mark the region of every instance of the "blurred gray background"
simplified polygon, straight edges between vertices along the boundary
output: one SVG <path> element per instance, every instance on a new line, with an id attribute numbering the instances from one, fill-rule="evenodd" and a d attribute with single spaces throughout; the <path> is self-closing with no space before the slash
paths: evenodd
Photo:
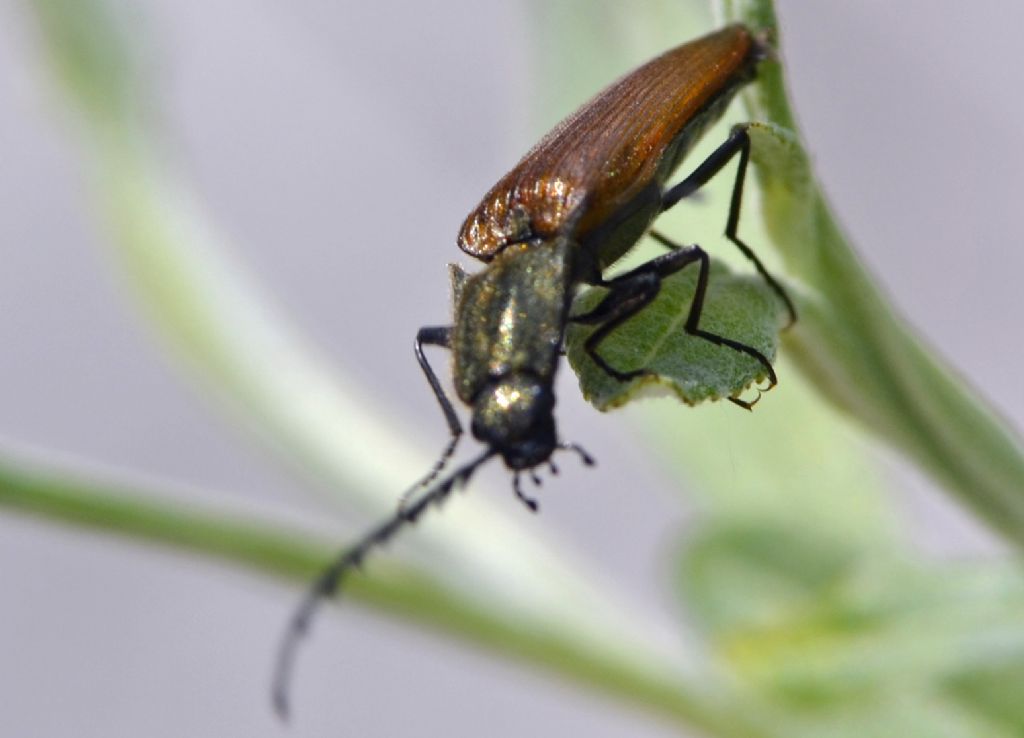
<path id="1" fill-rule="evenodd" d="M 239 255 L 312 344 L 362 383 L 367 395 L 420 434 L 428 449 L 441 444 L 445 427 L 409 350 L 414 330 L 449 314 L 445 262 L 459 258 L 453 239 L 466 211 L 565 109 L 536 120 L 523 59 L 531 47 L 526 3 L 465 0 L 414 2 L 151 0 L 133 4 L 153 34 L 167 142 L 181 173 L 243 251 Z M 531 735 L 668 736 L 671 730 L 554 682 L 352 608 L 323 620 L 300 668 L 297 723 L 286 731 L 272 719 L 266 699 L 272 649 L 297 593 L 220 567 L 4 514 L 0 531 L 0 736 L 360 735 Z M 793 95 L 820 175 L 856 245 L 907 316 L 1019 428 L 1024 420 L 1024 385 L 1019 380 L 1022 253 L 1018 225 L 1024 107 L 1018 49 L 1024 6 L 1003 1 L 862 0 L 828 4 L 779 0 Z M 224 499 L 293 518 L 297 507 L 319 512 L 293 478 L 219 412 L 165 355 L 125 292 L 88 201 L 73 137 L 40 83 L 33 33 L 23 8 L 9 0 L 0 7 L 0 439 L 6 448 L 172 482 L 183 497 L 218 489 Z M 583 404 L 570 377 L 561 378 L 560 417 L 602 462 L 598 478 L 548 487 L 542 519 L 648 609 L 668 609 L 655 561 L 667 535 L 686 518 L 617 415 L 601 416 Z M 989 538 L 918 475 L 880 453 L 880 461 L 902 489 L 898 504 L 917 543 L 938 556 L 972 555 L 993 548 Z"/>

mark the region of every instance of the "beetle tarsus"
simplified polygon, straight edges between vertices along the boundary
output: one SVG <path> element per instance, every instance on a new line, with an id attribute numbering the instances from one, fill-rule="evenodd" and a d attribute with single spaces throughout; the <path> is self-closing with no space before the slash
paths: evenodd
<path id="1" fill-rule="evenodd" d="M 557 449 L 571 451 L 577 454 L 583 464 L 588 467 L 596 465 L 596 461 L 583 447 L 576 443 L 568 442 L 561 442 L 557 444 Z"/>

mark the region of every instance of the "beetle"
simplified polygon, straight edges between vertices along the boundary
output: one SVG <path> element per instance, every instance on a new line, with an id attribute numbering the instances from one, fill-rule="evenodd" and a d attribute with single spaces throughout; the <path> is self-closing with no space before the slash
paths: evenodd
<path id="1" fill-rule="evenodd" d="M 512 472 L 515 494 L 534 511 L 538 506 L 519 486 L 520 475 L 548 463 L 556 450 L 574 450 L 588 466 L 594 462 L 581 447 L 560 440 L 555 426 L 553 383 L 569 322 L 596 326 L 583 347 L 599 368 L 624 383 L 649 373 L 644 367 L 613 367 L 601 357 L 600 346 L 606 337 L 655 299 L 663 279 L 695 262 L 700 268 L 684 331 L 730 350 L 745 354 L 763 367 L 770 389 L 778 382 L 770 360 L 756 349 L 699 327 L 710 267 L 708 254 L 698 245 L 682 246 L 649 229 L 656 218 L 704 185 L 735 157 L 739 159 L 724 233 L 750 261 L 786 306 L 791 324 L 797 317 L 792 301 L 737 232 L 751 142 L 744 125 L 734 126 L 726 140 L 683 180 L 668 187 L 668 179 L 705 130 L 718 119 L 738 89 L 754 79 L 758 65 L 772 53 L 766 41 L 743 25 L 732 25 L 664 53 L 613 84 L 556 127 L 486 194 L 462 225 L 458 247 L 486 265 L 472 276 L 453 266 L 454 318 L 452 325 L 420 328 L 414 342 L 415 355 L 447 421 L 451 438 L 432 470 L 406 493 L 398 512 L 347 550 L 315 582 L 298 609 L 281 646 L 274 684 L 274 704 L 282 717 L 287 711 L 287 684 L 297 642 L 306 631 L 318 603 L 335 593 L 344 575 L 374 549 L 467 481 L 481 464 L 498 455 Z M 483 453 L 431 487 L 444 468 L 464 431 L 453 405 L 423 352 L 428 344 L 451 349 L 455 395 L 471 409 L 471 432 L 485 447 Z M 622 275 L 606 280 L 602 274 L 649 232 L 669 251 Z M 591 311 L 571 315 L 572 302 L 580 285 L 607 287 L 607 294 Z M 749 409 L 753 403 L 733 396 L 732 402 Z"/>

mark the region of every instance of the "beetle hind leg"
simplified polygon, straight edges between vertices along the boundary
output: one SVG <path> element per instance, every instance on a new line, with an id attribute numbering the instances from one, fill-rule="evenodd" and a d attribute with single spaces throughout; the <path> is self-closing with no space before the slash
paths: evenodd
<path id="1" fill-rule="evenodd" d="M 609 293 L 594 309 L 584 314 L 570 317 L 571 322 L 586 325 L 598 325 L 597 329 L 585 341 L 584 348 L 588 355 L 605 373 L 623 383 L 651 373 L 647 368 L 624 371 L 611 366 L 598 352 L 599 345 L 620 325 L 652 302 L 660 290 L 661 279 L 657 273 L 658 266 L 653 264 L 664 257 L 660 257 L 628 273 L 602 284 L 609 289 Z"/>
<path id="2" fill-rule="evenodd" d="M 693 246 L 700 264 L 696 287 L 684 329 L 689 334 L 704 339 L 716 345 L 727 347 L 745 354 L 758 361 L 764 369 L 769 382 L 764 391 L 772 389 L 777 383 L 777 376 L 771 362 L 762 352 L 744 343 L 701 329 L 699 324 L 703 309 L 710 272 L 710 260 L 706 252 L 698 246 Z M 753 401 L 747 401 L 735 396 L 727 398 L 733 403 L 749 411 L 760 400 L 761 390 L 758 390 L 759 394 Z M 682 248 L 657 231 L 653 231 L 649 234 L 661 244 L 671 249 L 678 249 Z"/>
<path id="3" fill-rule="evenodd" d="M 728 138 L 702 163 L 685 179 L 667 190 L 662 197 L 662 212 L 669 209 L 685 198 L 690 197 L 722 170 L 735 156 L 739 157 L 724 234 L 753 264 L 759 273 L 786 306 L 789 318 L 787 328 L 791 327 L 797 320 L 797 313 L 793 302 L 783 287 L 770 273 L 753 250 L 737 235 L 743 194 L 751 148 L 751 140 L 745 123 L 733 127 Z"/>
<path id="4" fill-rule="evenodd" d="M 610 366 L 598 351 L 601 343 L 617 328 L 652 302 L 659 292 L 662 280 L 694 262 L 700 264 L 696 287 L 684 328 L 686 333 L 745 354 L 758 361 L 764 368 L 768 378 L 770 389 L 778 383 L 775 371 L 767 357 L 756 349 L 740 342 L 702 329 L 700 324 L 709 278 L 710 260 L 706 252 L 698 245 L 680 246 L 655 231 L 651 236 L 671 250 L 625 274 L 600 284 L 610 290 L 607 296 L 591 311 L 571 318 L 572 322 L 600 326 L 585 340 L 584 349 L 594 362 L 604 371 L 617 380 L 624 382 L 653 373 L 646 368 L 623 371 Z M 748 401 L 731 396 L 730 401 L 749 410 L 758 400 Z"/>

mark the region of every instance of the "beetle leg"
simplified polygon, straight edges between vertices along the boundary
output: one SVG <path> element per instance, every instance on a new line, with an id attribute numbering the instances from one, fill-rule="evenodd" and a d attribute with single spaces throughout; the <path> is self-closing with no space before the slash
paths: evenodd
<path id="1" fill-rule="evenodd" d="M 701 338 L 717 345 L 731 348 L 754 358 L 765 368 L 769 381 L 768 390 L 777 385 L 777 376 L 769 360 L 757 349 L 737 341 L 700 329 L 699 324 L 709 279 L 710 259 L 704 250 L 695 245 L 689 248 L 696 252 L 700 265 L 696 287 L 684 328 L 687 333 Z M 650 236 L 666 247 L 680 251 L 687 250 L 656 231 L 651 231 Z M 727 398 L 732 402 L 748 410 L 760 399 L 759 395 L 754 401 L 747 401 L 734 397 Z"/>
<path id="2" fill-rule="evenodd" d="M 605 372 L 622 383 L 651 373 L 645 368 L 628 371 L 621 371 L 610 366 L 598 352 L 599 346 L 610 333 L 653 301 L 659 292 L 662 279 L 699 259 L 703 252 L 697 245 L 671 251 L 639 266 L 630 272 L 600 284 L 610 290 L 603 300 L 590 312 L 569 318 L 572 322 L 599 326 L 585 341 L 584 348 L 593 361 Z"/>
<path id="3" fill-rule="evenodd" d="M 784 303 L 789 314 L 788 329 L 797 319 L 795 307 L 785 290 L 771 275 L 751 248 L 740 239 L 737 233 L 748 162 L 750 157 L 751 141 L 745 124 L 733 127 L 727 140 L 722 144 L 686 178 L 666 191 L 662 197 L 662 211 L 667 210 L 702 187 L 719 172 L 735 156 L 739 153 L 739 160 L 731 197 L 725 232 L 726 237 L 739 248 Z"/>
<path id="4" fill-rule="evenodd" d="M 596 461 L 583 447 L 576 443 L 559 442 L 557 446 L 558 449 L 574 452 L 578 455 L 582 463 L 586 466 L 592 466 L 596 465 Z"/>
<path id="5" fill-rule="evenodd" d="M 584 342 L 584 348 L 595 363 L 611 376 L 621 381 L 628 381 L 652 372 L 645 368 L 625 372 L 614 369 L 598 354 L 598 347 L 610 333 L 653 301 L 660 289 L 661 280 L 694 262 L 699 262 L 699 271 L 695 291 L 684 328 L 687 333 L 719 345 L 747 354 L 764 366 L 769 380 L 769 389 L 777 383 L 776 373 L 767 358 L 753 347 L 702 329 L 699 325 L 708 283 L 710 261 L 706 252 L 698 246 L 681 247 L 656 232 L 651 232 L 654 238 L 672 250 L 604 284 L 610 292 L 591 312 L 570 318 L 573 322 L 600 325 Z M 728 399 L 747 409 L 754 404 L 734 397 Z"/>
<path id="6" fill-rule="evenodd" d="M 516 471 L 513 476 L 513 489 L 516 496 L 530 511 L 536 513 L 539 509 L 539 505 L 536 499 L 527 495 L 522 489 L 520 483 L 520 472 Z M 539 485 L 536 475 L 531 472 L 535 483 Z"/>
<path id="7" fill-rule="evenodd" d="M 463 433 L 463 429 L 452 404 L 423 352 L 423 345 L 435 345 L 450 349 L 452 327 L 422 327 L 417 333 L 414 343 L 414 349 L 417 360 L 441 408 L 449 428 L 450 438 L 437 461 L 426 475 L 403 493 L 399 499 L 399 509 L 403 510 L 415 492 L 431 483 L 444 468 L 452 456 Z"/>

